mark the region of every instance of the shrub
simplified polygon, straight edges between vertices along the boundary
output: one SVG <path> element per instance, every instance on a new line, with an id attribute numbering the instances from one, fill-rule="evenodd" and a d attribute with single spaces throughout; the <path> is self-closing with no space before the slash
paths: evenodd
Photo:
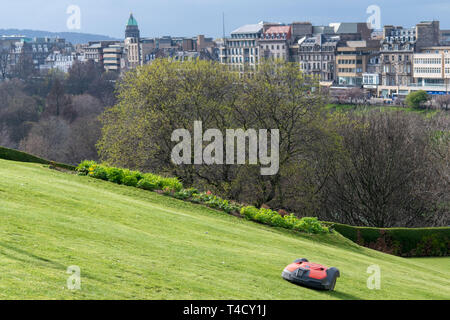
<path id="1" fill-rule="evenodd" d="M 122 184 L 123 182 L 124 177 L 124 173 L 122 169 L 112 167 L 108 167 L 107 169 L 106 167 L 107 177 L 108 181 L 119 184 Z"/>
<path id="2" fill-rule="evenodd" d="M 138 179 L 137 178 L 135 175 L 128 175 L 123 178 L 123 184 L 127 186 L 129 186 L 136 187 L 138 183 Z"/>
<path id="3" fill-rule="evenodd" d="M 75 171 L 76 167 L 67 164 L 52 162 L 48 160 L 40 158 L 30 154 L 16 150 L 3 147 L 0 146 L 0 159 L 22 162 L 34 163 L 45 164 L 51 164 L 55 167 L 61 168 L 63 169 Z"/>
<path id="4" fill-rule="evenodd" d="M 198 193 L 198 190 L 194 188 L 191 188 L 187 189 L 183 189 L 177 192 L 175 192 L 174 197 L 178 199 L 185 200 L 191 198 L 193 195 Z"/>
<path id="5" fill-rule="evenodd" d="M 329 232 L 328 228 L 322 225 L 317 218 L 313 217 L 303 217 L 294 225 L 294 229 L 305 232 L 310 233 L 318 234 L 319 233 L 325 233 Z"/>
<path id="6" fill-rule="evenodd" d="M 256 221 L 273 226 L 285 228 L 303 232 L 312 233 L 329 233 L 329 229 L 325 226 L 320 223 L 317 218 L 311 217 L 306 217 L 299 219 L 293 214 L 282 216 L 277 212 L 270 209 L 264 208 L 258 209 L 252 206 L 248 206 L 241 208 L 241 215 L 245 217 L 246 219 Z"/>
<path id="7" fill-rule="evenodd" d="M 146 179 L 148 178 L 143 178 L 137 183 L 137 187 L 145 190 L 152 191 L 156 190 L 158 187 L 158 185 L 154 182 L 150 180 Z"/>
<path id="8" fill-rule="evenodd" d="M 280 214 L 276 213 L 277 214 L 273 215 L 270 221 L 271 225 L 277 227 L 288 228 L 289 226 L 287 222 Z"/>
<path id="9" fill-rule="evenodd" d="M 433 256 L 448 256 L 450 247 L 450 228 L 446 227 L 436 228 L 380 228 L 362 227 L 326 222 L 326 224 L 330 225 L 338 232 L 347 238 L 358 244 L 377 249 L 376 244 L 381 239 L 386 243 L 388 252 L 396 255 L 408 257 Z"/>
<path id="10" fill-rule="evenodd" d="M 170 188 L 172 190 L 176 191 L 180 191 L 183 187 L 182 183 L 177 179 L 179 178 L 160 178 L 160 184 L 163 189 L 166 187 Z"/>
<path id="11" fill-rule="evenodd" d="M 245 218 L 249 220 L 255 220 L 255 218 L 259 211 L 256 207 L 252 206 L 248 206 L 241 208 L 241 215 Z"/>
<path id="12" fill-rule="evenodd" d="M 156 186 L 155 189 L 163 190 L 163 186 L 161 182 L 162 178 L 162 177 L 149 173 L 147 173 L 143 175 L 143 179 L 145 179 L 150 182 L 154 184 Z"/>
<path id="13" fill-rule="evenodd" d="M 86 161 L 82 161 L 76 168 L 76 171 L 80 174 L 84 175 L 88 175 L 90 171 L 90 168 L 97 164 L 96 163 L 95 161 L 84 160 Z"/>
<path id="14" fill-rule="evenodd" d="M 430 96 L 428 95 L 426 91 L 420 90 L 418 91 L 412 92 L 408 94 L 405 101 L 407 105 L 414 108 L 418 108 L 422 106 L 423 104 L 429 100 L 430 100 Z"/>
<path id="15" fill-rule="evenodd" d="M 89 175 L 94 178 L 104 180 L 108 180 L 107 177 L 107 172 L 105 167 L 99 165 L 95 165 L 93 166 L 92 166 L 89 172 Z M 94 170 L 91 170 L 92 169 Z"/>

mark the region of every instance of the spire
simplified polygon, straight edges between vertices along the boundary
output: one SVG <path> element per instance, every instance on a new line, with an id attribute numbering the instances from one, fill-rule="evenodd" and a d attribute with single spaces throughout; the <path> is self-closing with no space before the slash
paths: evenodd
<path id="1" fill-rule="evenodd" d="M 131 11 L 130 16 L 128 20 L 127 26 L 138 26 L 138 24 L 132 13 Z"/>
<path id="2" fill-rule="evenodd" d="M 137 21 L 134 17 L 132 13 L 130 13 L 130 16 L 128 20 L 125 32 L 125 38 L 135 38 L 139 39 L 140 37 L 140 33 Z"/>

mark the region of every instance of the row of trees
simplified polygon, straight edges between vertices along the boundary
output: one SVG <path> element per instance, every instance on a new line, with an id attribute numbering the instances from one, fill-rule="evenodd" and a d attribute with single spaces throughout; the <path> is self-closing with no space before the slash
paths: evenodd
<path id="1" fill-rule="evenodd" d="M 249 204 L 263 205 L 294 212 L 301 216 L 318 216 L 323 219 L 355 224 L 381 227 L 404 226 L 443 225 L 449 222 L 448 196 L 444 191 L 449 187 L 449 117 L 441 113 L 430 119 L 410 113 L 379 112 L 357 113 L 330 113 L 326 111 L 327 96 L 313 79 L 301 73 L 295 65 L 290 63 L 269 61 L 261 64 L 256 72 L 241 76 L 214 62 L 198 61 L 178 63 L 160 59 L 151 64 L 126 73 L 118 88 L 118 103 L 102 115 L 102 135 L 98 145 L 101 158 L 114 165 L 179 176 L 185 184 L 212 190 L 225 197 Z M 223 132 L 227 129 L 280 129 L 280 171 L 274 176 L 262 176 L 257 165 L 176 165 L 171 162 L 171 151 L 176 143 L 171 141 L 172 132 L 177 129 L 186 129 L 193 133 L 193 122 L 201 120 L 204 129 L 215 128 Z"/>
<path id="2" fill-rule="evenodd" d="M 106 107 L 115 104 L 114 90 L 115 86 L 114 81 L 116 77 L 111 74 L 104 73 L 100 65 L 91 61 L 85 63 L 75 62 L 68 75 L 54 70 L 44 74 L 36 74 L 32 77 L 14 78 L 0 82 L 0 145 L 20 149 L 52 160 L 75 164 L 85 159 L 97 159 L 98 155 L 95 145 L 100 135 L 100 124 L 98 117 Z"/>

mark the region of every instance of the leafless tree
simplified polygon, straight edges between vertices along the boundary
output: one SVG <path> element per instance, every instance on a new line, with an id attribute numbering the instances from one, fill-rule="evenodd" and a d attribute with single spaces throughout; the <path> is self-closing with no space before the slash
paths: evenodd
<path id="1" fill-rule="evenodd" d="M 447 95 L 438 95 L 440 96 L 436 97 L 435 102 L 439 108 L 440 107 L 442 109 L 448 110 L 450 105 L 450 95 L 446 94 Z"/>
<path id="2" fill-rule="evenodd" d="M 373 112 L 363 115 L 352 115 L 349 121 L 343 121 L 338 132 L 343 138 L 343 152 L 323 191 L 323 201 L 325 205 L 328 219 L 352 224 L 379 227 L 439 225 L 448 223 L 448 199 L 443 191 L 448 189 L 448 182 L 443 180 L 443 171 L 448 175 L 448 168 L 442 167 L 445 160 L 439 160 L 432 154 L 430 140 L 435 135 L 436 128 L 426 119 L 419 115 L 403 112 Z M 448 153 L 448 145 L 439 144 L 439 150 L 443 153 Z"/>
<path id="3" fill-rule="evenodd" d="M 350 104 L 353 104 L 355 102 L 357 102 L 364 99 L 365 95 L 364 96 L 364 91 L 360 88 L 357 87 L 349 89 L 345 92 L 345 98 L 349 100 Z"/>
<path id="4" fill-rule="evenodd" d="M 6 79 L 8 71 L 9 71 L 10 63 L 10 50 L 7 48 L 0 48 L 0 75 L 3 80 Z"/>

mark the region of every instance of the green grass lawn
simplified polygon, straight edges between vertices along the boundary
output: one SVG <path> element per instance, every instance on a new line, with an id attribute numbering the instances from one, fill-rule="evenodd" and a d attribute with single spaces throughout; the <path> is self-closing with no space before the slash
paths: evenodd
<path id="1" fill-rule="evenodd" d="M 268 227 L 231 216 L 221 212 L 138 189 L 48 169 L 41 165 L 0 160 L 0 299 L 288 299 L 450 299 L 450 258 L 408 259 L 388 255 L 358 246 L 339 235 L 309 235 Z M 312 261 L 339 268 L 341 273 L 334 292 L 315 291 L 290 284 L 281 278 L 282 269 L 295 259 L 305 257 Z M 368 290 L 366 268 L 374 263 L 381 267 L 381 290 Z M 67 266 L 75 265 L 81 268 L 81 290 L 73 291 L 67 289 Z"/>

